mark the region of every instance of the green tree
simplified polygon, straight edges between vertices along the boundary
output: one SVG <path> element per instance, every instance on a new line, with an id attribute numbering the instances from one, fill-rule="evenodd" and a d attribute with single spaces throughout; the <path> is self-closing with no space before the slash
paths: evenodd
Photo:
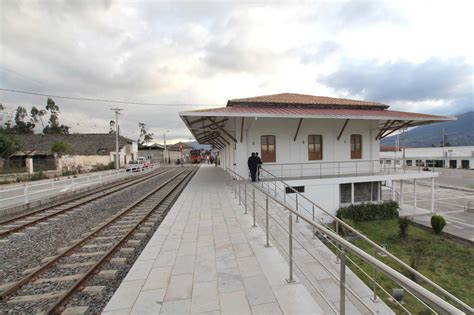
<path id="1" fill-rule="evenodd" d="M 110 120 L 109 125 L 109 134 L 115 134 L 116 132 L 115 126 L 115 122 L 114 120 Z"/>
<path id="2" fill-rule="evenodd" d="M 29 134 L 33 133 L 33 128 L 34 130 L 35 125 L 29 121 L 24 122 L 26 121 L 24 120 L 28 118 L 28 113 L 25 107 L 21 106 L 18 106 L 15 116 L 15 126 L 13 126 L 13 131 L 16 133 L 25 134 Z"/>
<path id="3" fill-rule="evenodd" d="M 44 124 L 42 118 L 42 117 L 46 115 L 47 111 L 43 109 L 39 109 L 35 106 L 33 106 L 30 111 L 30 122 L 36 125 L 40 121 L 44 130 Z"/>
<path id="4" fill-rule="evenodd" d="M 50 113 L 49 122 L 48 126 L 47 126 L 43 129 L 43 133 L 48 134 L 68 134 L 69 132 L 70 127 L 59 123 L 59 112 L 60 114 L 59 106 L 55 103 L 53 99 L 49 98 L 47 100 L 46 110 Z"/>
<path id="5" fill-rule="evenodd" d="M 60 156 L 67 152 L 69 147 L 68 148 L 68 144 L 62 141 L 56 141 L 53 145 L 51 149 L 51 150 L 53 153 L 57 153 Z"/>
<path id="6" fill-rule="evenodd" d="M 9 167 L 9 160 L 12 155 L 20 149 L 20 147 L 18 143 L 10 136 L 6 134 L 0 133 L 0 157 L 6 160 L 7 162 L 7 167 Z"/>
<path id="7" fill-rule="evenodd" d="M 140 136 L 138 143 L 141 145 L 142 145 L 145 143 L 147 143 L 153 140 L 153 133 L 149 132 L 148 128 L 145 123 L 139 122 Z"/>

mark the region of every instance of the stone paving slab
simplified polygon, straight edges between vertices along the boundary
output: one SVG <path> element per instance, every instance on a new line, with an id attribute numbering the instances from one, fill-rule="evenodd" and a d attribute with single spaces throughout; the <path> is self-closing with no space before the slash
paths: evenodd
<path id="1" fill-rule="evenodd" d="M 202 166 L 182 193 L 103 311 L 104 314 L 187 314 L 194 313 L 239 314 L 323 314 L 323 308 L 315 300 L 303 284 L 296 279 L 296 283 L 289 284 L 284 280 L 287 275 L 287 267 L 286 260 L 275 247 L 264 248 L 264 231 L 260 228 L 251 227 L 252 219 L 250 215 L 243 215 L 243 210 L 226 187 L 227 174 L 222 169 L 211 166 Z"/>

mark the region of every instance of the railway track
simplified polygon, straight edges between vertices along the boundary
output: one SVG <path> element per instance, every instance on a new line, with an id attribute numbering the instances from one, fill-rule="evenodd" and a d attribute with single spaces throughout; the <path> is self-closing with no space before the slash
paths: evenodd
<path id="1" fill-rule="evenodd" d="M 76 197 L 23 214 L 4 220 L 0 222 L 0 238 L 19 231 L 28 227 L 32 226 L 89 203 L 105 197 L 122 190 L 138 184 L 155 177 L 165 174 L 171 170 L 171 168 L 167 168 L 165 169 L 160 169 L 157 171 L 153 171 L 143 176 L 135 177 L 131 180 L 123 182 L 123 181 L 102 187 L 90 193 Z"/>
<path id="2" fill-rule="evenodd" d="M 198 169 L 196 166 L 192 168 L 178 169 L 167 175 L 172 175 L 151 191 L 116 214 L 103 223 L 99 225 L 56 255 L 52 257 L 22 278 L 10 285 L 0 293 L 1 304 L 0 309 L 23 313 L 32 313 L 45 312 L 45 314 L 56 314 L 62 312 L 65 306 L 72 297 L 80 291 L 93 291 L 98 289 L 85 286 L 94 277 L 112 278 L 116 276 L 117 270 L 111 269 L 99 271 L 105 263 L 112 266 L 116 264 L 123 264 L 124 258 L 119 257 L 111 258 L 118 253 L 128 253 L 133 252 L 135 246 L 143 245 L 139 239 L 144 236 L 143 230 L 148 230 L 162 221 L 170 205 L 179 193 L 178 187 L 184 187 Z M 139 240 L 129 240 L 132 236 Z"/>

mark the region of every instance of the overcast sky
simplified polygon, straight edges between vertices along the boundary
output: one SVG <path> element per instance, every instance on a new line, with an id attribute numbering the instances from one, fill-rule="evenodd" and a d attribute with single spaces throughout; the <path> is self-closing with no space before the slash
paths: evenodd
<path id="1" fill-rule="evenodd" d="M 250 1 L 184 1 L 46 0 L 40 1 L 0 0 L 0 87 L 49 94 L 140 102 L 225 106 L 228 99 L 286 92 L 370 100 L 384 102 L 393 109 L 451 115 L 473 110 L 473 78 L 474 52 L 472 40 L 474 1 L 355 1 L 351 2 L 311 1 Z M 120 105 L 124 110 L 121 118 L 121 133 L 134 139 L 138 138 L 138 122 L 146 122 L 159 142 L 163 139 L 163 133 L 170 129 L 167 139 L 188 139 L 190 135 L 177 112 L 201 107 L 172 107 Z M 60 122 L 72 126 L 72 132 L 107 132 L 114 115 L 110 110 L 112 104 L 55 99 L 61 110 Z M 0 91 L 0 101 L 10 112 L 18 106 L 46 105 L 46 97 L 15 94 Z"/>

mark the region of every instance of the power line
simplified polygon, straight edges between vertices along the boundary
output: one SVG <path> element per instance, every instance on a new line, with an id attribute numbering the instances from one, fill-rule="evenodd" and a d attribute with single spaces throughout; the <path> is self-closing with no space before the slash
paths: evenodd
<path id="1" fill-rule="evenodd" d="M 22 94 L 41 96 L 64 99 L 84 101 L 95 102 L 102 102 L 111 103 L 126 104 L 144 106 L 150 106 L 183 107 L 187 107 L 210 106 L 223 106 L 220 104 L 203 104 L 197 105 L 199 104 L 179 103 L 148 103 L 142 102 L 122 101 L 106 99 L 91 98 L 77 97 L 48 94 L 34 92 L 17 90 L 12 89 L 0 88 L 0 91 Z"/>

